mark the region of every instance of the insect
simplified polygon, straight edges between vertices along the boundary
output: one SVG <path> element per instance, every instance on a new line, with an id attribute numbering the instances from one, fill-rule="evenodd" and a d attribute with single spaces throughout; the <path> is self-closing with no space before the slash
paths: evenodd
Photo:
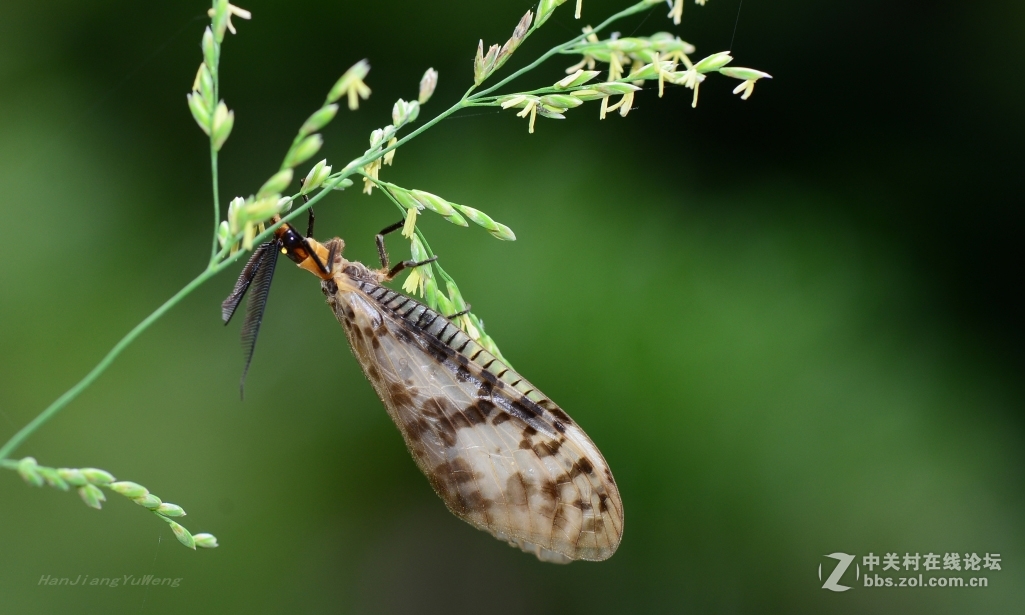
<path id="1" fill-rule="evenodd" d="M 243 384 L 251 359 L 279 252 L 320 278 L 327 302 L 345 331 L 354 355 L 400 432 L 417 465 L 450 510 L 466 522 L 548 562 L 608 559 L 620 544 L 623 528 L 623 506 L 615 481 L 603 456 L 582 429 L 556 404 L 476 342 L 443 315 L 416 300 L 381 286 L 405 269 L 425 264 L 405 260 L 390 269 L 383 236 L 401 227 L 401 222 L 383 230 L 376 238 L 382 267 L 376 270 L 342 257 L 344 242 L 339 237 L 322 244 L 312 238 L 313 214 L 306 237 L 286 223 L 277 229 L 273 240 L 257 247 L 221 308 L 226 323 L 249 288 L 253 287 L 241 332 L 245 358 Z"/>

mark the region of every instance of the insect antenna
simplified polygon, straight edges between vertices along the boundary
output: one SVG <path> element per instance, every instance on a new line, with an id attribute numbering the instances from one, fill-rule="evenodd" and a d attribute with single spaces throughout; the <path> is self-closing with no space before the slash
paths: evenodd
<path id="1" fill-rule="evenodd" d="M 277 242 L 271 242 L 268 246 L 256 267 L 252 281 L 253 291 L 247 303 L 245 316 L 241 330 L 241 339 L 245 360 L 244 368 L 240 381 L 240 396 L 244 399 L 244 387 L 246 376 L 250 366 L 267 301 L 277 261 Z"/>
<path id="2" fill-rule="evenodd" d="M 239 304 L 246 293 L 267 250 L 276 251 L 276 241 L 271 241 L 260 245 L 254 251 L 239 277 L 233 290 L 222 303 L 222 318 L 226 326 L 229 323 Z"/>
<path id="3" fill-rule="evenodd" d="M 244 320 L 241 330 L 241 339 L 245 360 L 243 371 L 240 382 L 240 394 L 244 399 L 244 385 L 247 373 L 250 366 L 276 265 L 280 241 L 274 240 L 258 246 L 244 268 L 232 292 L 222 304 L 222 317 L 226 324 L 230 321 L 240 302 L 252 285 L 253 292 L 249 297 Z"/>

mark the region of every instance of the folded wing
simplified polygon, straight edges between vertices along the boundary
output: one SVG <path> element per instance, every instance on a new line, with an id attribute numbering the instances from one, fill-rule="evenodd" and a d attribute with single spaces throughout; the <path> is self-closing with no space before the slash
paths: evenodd
<path id="1" fill-rule="evenodd" d="M 403 436 L 418 466 L 454 515 L 547 561 L 602 560 L 613 555 L 623 532 L 623 506 L 609 467 L 589 437 L 553 402 L 439 314 L 416 301 L 368 281 L 336 278 L 337 284 L 325 282 L 328 299 L 347 334 L 354 353 Z"/>

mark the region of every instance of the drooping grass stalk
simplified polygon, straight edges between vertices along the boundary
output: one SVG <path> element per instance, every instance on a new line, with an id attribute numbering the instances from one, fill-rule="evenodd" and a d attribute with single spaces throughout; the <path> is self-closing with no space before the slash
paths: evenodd
<path id="1" fill-rule="evenodd" d="M 494 85 L 472 95 L 473 88 L 464 96 L 464 100 L 473 100 L 487 95 L 526 73 L 535 69 L 548 59 L 562 52 L 585 39 L 590 34 L 600 32 L 617 21 L 629 16 L 652 8 L 653 2 L 642 1 L 611 16 L 589 32 L 582 33 L 564 43 L 552 48 L 527 65 L 501 80 Z M 531 30 L 531 32 L 540 26 L 535 25 Z"/>
<path id="2" fill-rule="evenodd" d="M 124 497 L 143 507 L 169 525 L 176 538 L 185 546 L 194 550 L 198 547 L 209 549 L 218 547 L 217 538 L 208 532 L 193 534 L 174 519 L 187 515 L 182 507 L 162 500 L 143 486 L 131 481 L 119 481 L 109 472 L 95 468 L 56 468 L 39 465 L 33 457 L 27 457 L 17 461 L 4 459 L 0 461 L 0 468 L 17 471 L 26 483 L 38 487 L 48 486 L 67 492 L 73 488 L 87 506 L 100 510 L 106 500 L 105 489 Z"/>

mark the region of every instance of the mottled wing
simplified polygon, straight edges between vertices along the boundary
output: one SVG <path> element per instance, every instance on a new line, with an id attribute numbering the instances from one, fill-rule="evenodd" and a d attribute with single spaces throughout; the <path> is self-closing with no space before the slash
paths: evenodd
<path id="1" fill-rule="evenodd" d="M 623 506 L 609 467 L 589 437 L 553 402 L 439 314 L 416 301 L 370 282 L 340 273 L 324 284 L 328 300 L 345 329 L 356 357 L 401 432 L 414 459 L 448 507 L 460 518 L 547 561 L 605 560 L 619 545 L 623 529 Z"/>

